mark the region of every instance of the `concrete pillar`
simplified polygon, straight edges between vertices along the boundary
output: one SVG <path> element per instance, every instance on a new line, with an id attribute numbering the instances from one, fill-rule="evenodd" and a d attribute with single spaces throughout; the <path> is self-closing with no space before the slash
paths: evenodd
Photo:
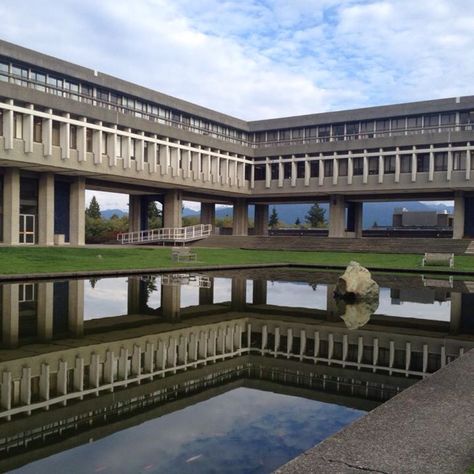
<path id="1" fill-rule="evenodd" d="M 38 335 L 40 339 L 44 341 L 51 340 L 53 335 L 53 324 L 54 282 L 41 282 L 37 284 L 37 313 Z"/>
<path id="2" fill-rule="evenodd" d="M 175 321 L 180 319 L 181 291 L 181 285 L 161 285 L 161 308 L 162 316 L 168 320 L 172 320 Z"/>
<path id="3" fill-rule="evenodd" d="M 252 302 L 256 305 L 263 305 L 267 304 L 267 280 L 263 279 L 259 279 L 257 280 L 253 280 L 253 298 Z"/>
<path id="4" fill-rule="evenodd" d="M 141 230 L 141 214 L 142 196 L 138 195 L 129 195 L 129 232 L 137 232 Z"/>
<path id="5" fill-rule="evenodd" d="M 359 202 L 349 202 L 347 208 L 347 231 L 354 233 L 354 237 L 358 238 L 362 237 L 363 219 L 363 203 Z"/>
<path id="6" fill-rule="evenodd" d="M 199 305 L 212 305 L 214 300 L 214 282 L 213 278 L 210 278 L 210 287 L 206 288 L 204 287 L 200 287 L 199 290 Z"/>
<path id="7" fill-rule="evenodd" d="M 233 235 L 244 236 L 248 236 L 248 207 L 246 199 L 235 199 L 233 207 Z"/>
<path id="8" fill-rule="evenodd" d="M 70 245 L 85 245 L 85 179 L 82 177 L 78 177 L 70 184 Z"/>
<path id="9" fill-rule="evenodd" d="M 344 237 L 345 231 L 345 212 L 344 197 L 339 195 L 334 195 L 330 197 L 329 218 L 329 237 Z"/>
<path id="10" fill-rule="evenodd" d="M 269 206 L 266 204 L 255 204 L 255 219 L 254 226 L 256 235 L 268 235 L 268 226 Z"/>
<path id="11" fill-rule="evenodd" d="M 5 170 L 4 181 L 3 204 L 3 243 L 10 245 L 18 245 L 19 241 L 19 224 L 20 202 L 20 173 L 18 168 L 8 168 Z"/>
<path id="12" fill-rule="evenodd" d="M 453 231 L 453 239 L 461 239 L 464 237 L 465 219 L 465 199 L 463 193 L 456 193 L 454 200 L 454 208 Z"/>
<path id="13" fill-rule="evenodd" d="M 5 347 L 12 348 L 18 346 L 19 328 L 19 284 L 3 284 L 2 289 L 2 342 Z"/>
<path id="14" fill-rule="evenodd" d="M 200 220 L 201 224 L 211 224 L 214 228 L 215 226 L 215 204 L 213 203 L 203 203 L 205 202 L 201 203 L 201 207 Z"/>
<path id="15" fill-rule="evenodd" d="M 328 321 L 335 321 L 340 322 L 341 320 L 337 313 L 337 310 L 336 301 L 334 297 L 335 285 L 331 285 L 327 284 L 327 290 L 326 317 Z"/>
<path id="16" fill-rule="evenodd" d="M 69 331 L 75 336 L 82 336 L 83 332 L 84 318 L 84 280 L 70 280 L 68 286 L 69 286 L 68 293 L 68 323 Z"/>
<path id="17" fill-rule="evenodd" d="M 245 309 L 246 305 L 246 279 L 239 277 L 232 278 L 231 295 L 231 306 L 233 310 L 237 311 Z"/>
<path id="18" fill-rule="evenodd" d="M 163 227 L 168 228 L 176 228 L 182 226 L 182 196 L 181 191 L 177 190 L 171 190 L 167 191 L 164 197 L 163 210 Z"/>
<path id="19" fill-rule="evenodd" d="M 38 243 L 41 245 L 54 245 L 54 221 L 55 211 L 54 207 L 55 201 L 55 185 L 54 174 L 50 173 L 45 173 L 40 175 L 38 197 Z"/>

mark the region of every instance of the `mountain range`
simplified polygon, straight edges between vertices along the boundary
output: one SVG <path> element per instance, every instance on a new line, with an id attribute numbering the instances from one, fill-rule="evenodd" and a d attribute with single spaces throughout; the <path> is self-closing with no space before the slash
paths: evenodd
<path id="1" fill-rule="evenodd" d="M 372 227 L 375 223 L 379 226 L 388 226 L 392 224 L 392 216 L 395 209 L 400 207 L 405 208 L 411 211 L 430 211 L 434 210 L 442 212 L 446 210 L 449 214 L 453 212 L 453 207 L 442 203 L 433 203 L 413 201 L 399 201 L 397 202 L 363 203 L 363 227 L 366 228 Z M 297 218 L 303 223 L 311 204 L 278 204 L 274 206 L 270 206 L 270 213 L 275 207 L 280 222 L 284 224 L 294 224 Z M 216 208 L 216 218 L 232 217 L 232 206 L 220 206 Z M 108 219 L 114 214 L 121 218 L 127 213 L 119 209 L 107 209 L 101 211 L 102 217 Z M 183 209 L 183 216 L 199 216 L 201 212 L 185 207 Z M 321 208 L 325 209 L 327 217 L 329 204 L 325 203 L 320 203 Z M 249 208 L 249 217 L 253 220 L 254 213 L 254 209 L 251 205 Z"/>

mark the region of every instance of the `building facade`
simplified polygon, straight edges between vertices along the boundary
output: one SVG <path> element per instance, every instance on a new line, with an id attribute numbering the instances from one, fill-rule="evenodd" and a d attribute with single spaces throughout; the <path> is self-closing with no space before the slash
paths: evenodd
<path id="1" fill-rule="evenodd" d="M 267 233 L 268 204 L 275 203 L 326 201 L 330 203 L 329 232 L 330 237 L 354 237 L 362 235 L 362 202 L 374 200 L 424 199 L 454 200 L 453 238 L 474 236 L 474 194 L 471 153 L 474 136 L 474 96 L 248 122 L 132 84 L 122 80 L 5 42 L 0 41 L 0 136 L 1 236 L 4 244 L 33 244 L 50 245 L 63 240 L 73 245 L 84 245 L 85 189 L 128 193 L 130 197 L 130 231 L 146 229 L 146 205 L 151 199 L 163 202 L 164 227 L 181 227 L 182 199 L 200 201 L 202 223 L 214 223 L 216 203 L 234 205 L 233 234 L 246 236 L 248 229 L 248 205 L 255 205 L 255 228 L 258 235 Z"/>

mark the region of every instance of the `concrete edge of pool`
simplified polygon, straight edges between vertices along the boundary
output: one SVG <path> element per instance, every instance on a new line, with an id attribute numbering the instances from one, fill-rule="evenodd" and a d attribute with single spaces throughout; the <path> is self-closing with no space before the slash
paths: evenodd
<path id="1" fill-rule="evenodd" d="M 474 376 L 474 350 L 472 350 L 427 378 L 413 385 L 365 416 L 289 462 L 275 471 L 280 474 L 307 473 L 332 474 L 362 472 L 391 473 L 423 473 L 464 474 L 474 463 Z"/>
<path id="2" fill-rule="evenodd" d="M 184 266 L 131 269 L 93 270 L 86 270 L 66 272 L 48 272 L 21 274 L 0 274 L 0 282 L 49 279 L 56 278 L 81 278 L 107 276 L 118 276 L 138 274 L 176 273 L 227 270 L 262 268 L 289 268 L 312 269 L 339 270 L 344 270 L 347 265 L 315 264 L 285 263 L 265 263 L 261 264 L 242 264 L 220 265 Z M 439 275 L 444 276 L 456 275 L 459 276 L 474 276 L 474 272 L 461 270 L 456 270 L 452 268 L 445 269 L 419 269 L 401 268 L 367 267 L 370 271 L 375 272 L 407 274 Z"/>

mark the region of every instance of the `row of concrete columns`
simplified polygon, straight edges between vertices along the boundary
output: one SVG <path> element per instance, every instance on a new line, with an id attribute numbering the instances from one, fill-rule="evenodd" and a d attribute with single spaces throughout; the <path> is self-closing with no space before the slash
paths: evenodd
<path id="1" fill-rule="evenodd" d="M 11 245 L 19 245 L 20 223 L 20 170 L 16 168 L 6 168 L 4 175 L 3 202 L 3 243 Z M 54 245 L 55 225 L 55 178 L 53 173 L 44 173 L 39 175 L 38 186 L 38 217 L 37 221 L 38 235 L 37 243 L 41 245 Z M 70 183 L 69 200 L 69 225 L 70 245 L 84 245 L 85 241 L 85 180 L 82 176 L 72 179 Z"/>

